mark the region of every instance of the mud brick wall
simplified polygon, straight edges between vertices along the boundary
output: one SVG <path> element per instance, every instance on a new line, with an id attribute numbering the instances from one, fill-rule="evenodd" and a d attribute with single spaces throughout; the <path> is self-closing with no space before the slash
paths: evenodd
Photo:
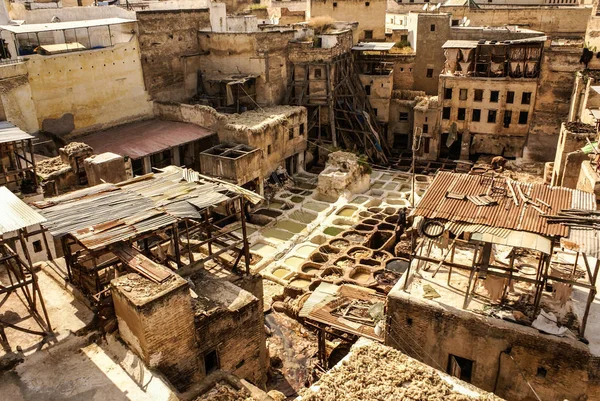
<path id="1" fill-rule="evenodd" d="M 231 373 L 250 382 L 259 387 L 264 388 L 266 381 L 267 360 L 263 310 L 261 302 L 257 299 L 236 312 L 221 309 L 207 316 L 197 316 L 196 321 L 196 334 L 198 339 L 199 357 L 203 374 L 204 372 L 203 356 L 213 350 L 217 351 L 220 369 Z"/>
<path id="2" fill-rule="evenodd" d="M 165 101 L 182 101 L 185 94 L 185 56 L 197 55 L 199 51 L 198 36 L 198 30 L 210 30 L 210 19 L 209 8 L 201 9 L 164 10 L 140 11 L 137 14 L 142 65 L 146 89 L 154 100 Z"/>
<path id="3" fill-rule="evenodd" d="M 496 389 L 497 395 L 508 400 L 531 400 L 536 399 L 521 375 L 520 370 L 543 400 L 599 400 L 599 370 L 597 359 L 590 354 L 586 345 L 575 340 L 541 334 L 535 329 L 493 318 L 480 317 L 469 312 L 411 296 L 398 289 L 394 289 L 387 298 L 387 321 L 386 344 L 401 350 L 411 356 L 438 369 L 447 370 L 450 354 L 474 361 L 471 379 L 472 384 L 487 391 L 494 391 L 496 376 L 499 372 Z M 519 366 L 504 352 L 510 347 L 512 356 Z"/>
<path id="4" fill-rule="evenodd" d="M 129 274 L 111 281 L 112 294 L 121 337 L 142 359 L 148 367 L 158 370 L 167 377 L 174 386 L 180 391 L 185 391 L 191 383 L 197 381 L 200 375 L 198 364 L 194 328 L 194 317 L 188 283 L 183 279 L 177 276 L 173 285 L 154 296 L 141 299 L 136 296 L 136 288 L 131 285 L 130 276 L 141 277 L 136 274 Z M 147 283 L 153 284 L 147 279 Z"/>

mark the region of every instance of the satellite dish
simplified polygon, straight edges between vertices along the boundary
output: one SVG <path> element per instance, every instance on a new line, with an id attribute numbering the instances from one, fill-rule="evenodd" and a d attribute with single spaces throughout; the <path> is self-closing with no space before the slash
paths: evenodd
<path id="1" fill-rule="evenodd" d="M 428 4 L 424 4 L 422 11 L 423 9 L 423 11 L 427 11 L 428 7 Z"/>
<path id="2" fill-rule="evenodd" d="M 469 26 L 471 22 L 470 19 L 467 19 L 467 20 L 464 25 L 466 27 L 468 27 Z"/>
<path id="3" fill-rule="evenodd" d="M 464 16 L 461 21 L 461 25 L 464 25 L 466 22 L 468 18 L 465 16 Z"/>
<path id="4" fill-rule="evenodd" d="M 431 4 L 429 8 L 430 11 L 434 11 L 436 10 L 436 6 L 435 4 Z"/>
<path id="5" fill-rule="evenodd" d="M 443 4 L 439 3 L 438 3 L 435 8 L 436 8 L 437 11 L 441 6 Z"/>

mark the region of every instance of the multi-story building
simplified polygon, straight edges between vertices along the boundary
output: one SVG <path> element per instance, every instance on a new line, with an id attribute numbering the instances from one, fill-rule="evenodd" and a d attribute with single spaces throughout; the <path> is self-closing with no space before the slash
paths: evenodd
<path id="1" fill-rule="evenodd" d="M 443 46 L 446 56 L 446 66 L 440 77 L 438 96 L 442 102 L 441 137 L 443 146 L 448 143 L 447 138 L 454 136 L 457 141 L 462 144 L 460 154 L 450 155 L 467 159 L 471 155 L 484 153 L 512 157 L 520 156 L 526 140 L 536 97 L 541 58 L 545 37 L 537 38 L 499 42 L 483 40 L 478 41 L 455 40 L 447 41 Z"/>

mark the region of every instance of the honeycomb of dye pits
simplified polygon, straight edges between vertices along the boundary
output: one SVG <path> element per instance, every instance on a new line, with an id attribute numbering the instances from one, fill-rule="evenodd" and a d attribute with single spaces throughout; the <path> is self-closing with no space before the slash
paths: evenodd
<path id="1" fill-rule="evenodd" d="M 371 250 L 365 247 L 361 246 L 355 246 L 350 248 L 346 251 L 346 255 L 355 260 L 362 259 L 370 258 L 372 254 Z"/>
<path id="2" fill-rule="evenodd" d="M 345 269 L 333 266 L 322 269 L 318 276 L 321 280 L 325 282 L 336 284 L 343 280 L 344 274 L 344 270 Z"/>
<path id="3" fill-rule="evenodd" d="M 261 209 L 251 215 L 248 220 L 249 223 L 254 224 L 260 226 L 265 226 L 269 224 L 275 220 L 271 217 L 267 217 L 265 213 L 276 212 L 266 209 Z M 264 213 L 259 213 L 262 212 Z"/>
<path id="4" fill-rule="evenodd" d="M 290 198 L 293 194 L 289 192 L 285 192 L 277 195 L 279 196 L 277 197 L 284 199 Z"/>
<path id="5" fill-rule="evenodd" d="M 381 213 L 383 209 L 384 208 L 378 207 L 369 207 L 367 210 L 372 213 L 375 214 Z"/>
<path id="6" fill-rule="evenodd" d="M 356 223 L 352 220 L 351 220 L 343 218 L 335 218 L 332 223 L 336 226 L 347 227 L 351 227 Z"/>
<path id="7" fill-rule="evenodd" d="M 274 201 L 267 202 L 263 204 L 263 207 L 268 209 L 275 210 L 288 210 L 292 208 L 288 203 L 283 201 L 273 200 Z"/>
<path id="8" fill-rule="evenodd" d="M 342 238 L 347 240 L 351 243 L 358 244 L 363 244 L 367 239 L 367 234 L 363 232 L 360 232 L 352 230 L 348 230 L 342 234 Z"/>
<path id="9" fill-rule="evenodd" d="M 371 218 L 368 218 L 361 221 L 361 224 L 365 224 L 367 225 L 374 226 L 380 223 L 380 220 Z"/>

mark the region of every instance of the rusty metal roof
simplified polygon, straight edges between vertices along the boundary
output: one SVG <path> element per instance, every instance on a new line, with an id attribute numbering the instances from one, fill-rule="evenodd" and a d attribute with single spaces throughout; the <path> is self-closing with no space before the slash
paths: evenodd
<path id="1" fill-rule="evenodd" d="M 242 195 L 254 202 L 263 198 L 255 194 L 251 197 L 246 195 L 247 191 L 235 185 L 195 174 L 191 170 L 169 165 L 158 174 L 149 174 L 131 179 L 118 184 L 103 184 L 73 192 L 69 194 L 35 203 L 41 213 L 48 220 L 44 225 L 54 237 L 59 238 L 69 233 L 88 249 L 97 249 L 136 237 L 143 233 L 166 227 L 177 222 L 181 218 L 201 218 L 200 211 L 208 207 L 227 201 L 237 195 Z"/>
<path id="2" fill-rule="evenodd" d="M 34 137 L 28 134 L 9 122 L 5 121 L 0 121 L 0 143 L 5 143 L 33 139 Z"/>
<path id="3" fill-rule="evenodd" d="M 339 286 L 322 282 L 311 295 L 300 312 L 300 316 L 313 321 L 327 325 L 335 329 L 348 333 L 380 341 L 384 338 L 376 334 L 373 326 L 362 324 L 334 315 L 333 312 L 338 301 L 342 299 L 368 301 L 373 304 L 377 303 L 381 303 L 385 304 L 386 300 L 385 296 L 379 294 L 374 290 L 347 284 Z"/>
<path id="4" fill-rule="evenodd" d="M 546 214 L 554 214 L 560 210 L 572 208 L 590 210 L 595 210 L 596 206 L 594 195 L 586 192 L 560 187 L 551 187 L 541 184 L 523 183 L 499 176 L 495 180 L 495 187 L 506 187 L 506 194 L 495 192 L 490 195 L 497 203 L 485 206 L 479 206 L 465 197 L 470 196 L 486 195 L 490 187 L 490 180 L 482 179 L 482 176 L 444 172 L 440 172 L 436 176 L 416 208 L 412 215 L 433 219 L 455 222 L 476 224 L 513 230 L 525 231 L 547 236 L 557 236 L 564 237 L 569 234 L 569 228 L 560 224 L 549 224 L 540 211 Z M 519 189 L 529 199 L 538 206 L 523 202 L 518 193 Z M 510 184 L 517 193 L 518 207 L 515 203 L 508 187 Z M 447 198 L 448 194 L 464 195 L 464 199 Z"/>
<path id="5" fill-rule="evenodd" d="M 0 187 L 0 236 L 6 233 L 33 226 L 44 222 L 47 220 L 15 195 L 6 187 Z"/>
<path id="6" fill-rule="evenodd" d="M 93 148 L 96 154 L 110 152 L 123 156 L 127 156 L 133 159 L 137 159 L 164 151 L 173 147 L 199 140 L 216 134 L 215 132 L 203 127 L 193 124 L 180 122 L 157 120 L 145 120 L 127 124 L 91 134 L 77 139 L 80 142 L 84 142 Z"/>

